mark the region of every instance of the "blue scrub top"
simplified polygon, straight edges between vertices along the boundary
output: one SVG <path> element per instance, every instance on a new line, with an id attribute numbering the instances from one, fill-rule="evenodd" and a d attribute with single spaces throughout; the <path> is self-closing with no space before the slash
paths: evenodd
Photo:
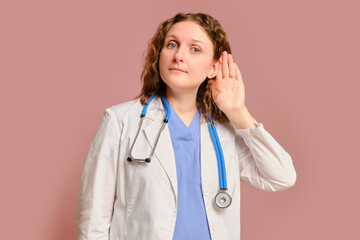
<path id="1" fill-rule="evenodd" d="M 211 239 L 204 203 L 201 185 L 200 151 L 200 113 L 198 109 L 191 123 L 188 128 L 177 114 L 174 109 L 170 106 L 171 114 L 168 124 L 168 126 L 175 155 L 178 189 L 178 204 L 177 215 L 174 233 L 173 240 L 181 240 L 185 239 L 190 240 L 195 239 L 207 240 Z M 166 109 L 163 102 L 164 109 L 166 113 Z"/>

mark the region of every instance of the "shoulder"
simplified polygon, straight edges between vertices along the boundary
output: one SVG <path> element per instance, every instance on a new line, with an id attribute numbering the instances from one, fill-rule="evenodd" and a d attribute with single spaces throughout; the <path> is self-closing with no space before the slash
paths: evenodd
<path id="1" fill-rule="evenodd" d="M 140 97 L 136 99 L 117 104 L 110 106 L 105 109 L 105 112 L 107 112 L 115 116 L 118 122 L 131 121 L 132 118 L 133 120 L 135 116 L 137 118 L 139 117 L 143 107 L 140 101 Z"/>
<path id="2" fill-rule="evenodd" d="M 109 108 L 106 108 L 111 110 L 116 114 L 123 114 L 130 111 L 136 111 L 136 109 L 138 109 L 142 108 L 142 104 L 140 103 L 140 99 L 138 98 L 133 100 L 132 100 L 121 103 L 107 107 Z"/>

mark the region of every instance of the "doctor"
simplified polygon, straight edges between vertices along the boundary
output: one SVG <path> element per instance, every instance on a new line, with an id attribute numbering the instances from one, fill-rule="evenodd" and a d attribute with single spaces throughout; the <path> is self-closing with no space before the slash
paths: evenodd
<path id="1" fill-rule="evenodd" d="M 78 201 L 77 224 L 78 240 L 93 239 L 113 240 L 172 239 L 240 239 L 240 180 L 264 191 L 280 191 L 292 187 L 296 180 L 296 173 L 290 156 L 265 129 L 262 123 L 258 123 L 250 114 L 245 104 L 245 90 L 240 71 L 232 56 L 226 34 L 217 20 L 206 14 L 179 14 L 161 23 L 155 35 L 150 42 L 142 74 L 143 86 L 141 93 L 136 99 L 107 108 L 90 147 L 82 175 Z M 231 198 L 231 204 L 223 208 L 216 204 L 215 197 L 219 190 L 219 176 L 218 159 L 206 119 L 212 116 L 222 151 L 227 185 L 226 192 Z M 149 158 L 153 149 L 154 153 L 150 162 L 138 163 L 128 160 L 129 156 L 140 159 Z M 145 104 L 153 94 L 157 94 L 147 106 L 145 117 L 140 120 L 140 116 Z M 163 119 L 170 113 L 168 123 L 164 125 Z"/>

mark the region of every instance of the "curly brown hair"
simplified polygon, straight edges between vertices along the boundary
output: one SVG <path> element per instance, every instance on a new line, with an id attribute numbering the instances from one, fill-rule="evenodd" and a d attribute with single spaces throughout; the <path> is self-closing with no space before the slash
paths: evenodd
<path id="1" fill-rule="evenodd" d="M 173 17 L 160 23 L 156 32 L 152 39 L 149 41 L 146 56 L 143 61 L 143 69 L 141 75 L 141 79 L 143 84 L 141 92 L 135 99 L 140 98 L 141 104 L 145 105 L 146 101 L 155 93 L 158 95 L 165 94 L 166 88 L 166 84 L 161 78 L 159 72 L 159 58 L 161 50 L 163 46 L 165 37 L 167 33 L 174 24 L 183 21 L 191 21 L 200 25 L 206 32 L 213 44 L 214 48 L 214 60 L 218 61 L 223 51 L 226 51 L 231 54 L 231 48 L 227 36 L 219 22 L 216 19 L 209 15 L 204 13 L 187 13 L 187 14 L 180 12 Z M 199 87 L 196 99 L 196 104 L 199 111 L 206 118 L 210 116 L 212 117 L 214 121 L 229 122 L 228 118 L 226 116 L 217 106 L 213 100 L 211 90 L 211 84 L 208 84 L 209 78 L 206 78 Z"/>

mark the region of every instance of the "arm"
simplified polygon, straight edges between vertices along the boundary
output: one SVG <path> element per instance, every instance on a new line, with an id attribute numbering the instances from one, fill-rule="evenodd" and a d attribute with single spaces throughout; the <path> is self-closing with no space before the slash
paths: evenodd
<path id="1" fill-rule="evenodd" d="M 208 81 L 211 85 L 213 99 L 220 110 L 224 112 L 234 127 L 236 148 L 240 167 L 240 179 L 260 189 L 267 191 L 278 191 L 287 189 L 294 185 L 296 180 L 296 173 L 290 156 L 264 128 L 261 123 L 257 125 L 255 121 L 248 111 L 245 104 L 245 90 L 240 71 L 236 63 L 234 63 L 232 55 L 224 51 L 219 61 L 215 65 L 217 70 L 217 74 L 215 80 Z"/>
<path id="2" fill-rule="evenodd" d="M 240 177 L 241 181 L 248 183 L 259 189 L 271 192 L 272 191 L 279 191 L 287 189 L 291 187 L 295 184 L 297 176 L 290 156 L 281 146 L 264 128 L 262 123 L 258 123 L 254 118 L 256 128 L 238 129 L 234 126 L 235 130 L 235 140 L 240 169 Z"/>
<path id="3" fill-rule="evenodd" d="M 78 199 L 77 222 L 77 240 L 94 239 L 99 239 L 107 240 L 113 209 L 116 187 L 117 164 L 118 160 L 120 132 L 116 117 L 111 109 L 107 108 L 104 113 L 102 120 L 93 140 L 92 140 L 85 164 L 82 174 L 79 194 Z"/>

